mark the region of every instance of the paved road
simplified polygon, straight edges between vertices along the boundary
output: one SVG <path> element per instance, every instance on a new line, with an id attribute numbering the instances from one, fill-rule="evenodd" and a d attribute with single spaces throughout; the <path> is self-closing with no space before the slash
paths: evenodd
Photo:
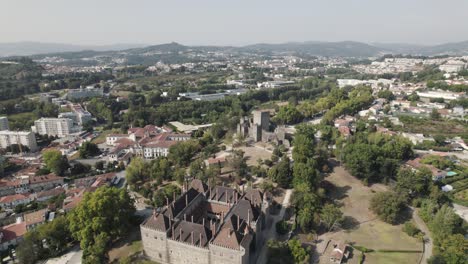
<path id="1" fill-rule="evenodd" d="M 456 214 L 457 214 L 466 221 L 468 222 L 468 207 L 463 206 L 458 204 L 453 204 L 453 207 Z"/>
<path id="2" fill-rule="evenodd" d="M 289 206 L 290 204 L 290 200 L 292 193 L 293 189 L 289 189 L 287 190 L 286 190 L 284 199 L 282 203 L 282 207 L 278 215 L 273 215 L 271 216 L 272 220 L 272 225 L 271 225 L 269 230 L 265 233 L 265 242 L 256 263 L 259 264 L 265 264 L 267 260 L 267 255 L 268 247 L 266 241 L 271 240 L 269 239 L 274 239 L 277 237 L 276 228 L 276 223 L 281 220 L 283 219 L 286 210 Z"/>
<path id="3" fill-rule="evenodd" d="M 415 150 L 416 153 L 427 154 L 431 154 L 440 153 L 451 156 L 452 155 L 456 156 L 458 158 L 464 160 L 468 160 L 468 151 L 454 152 L 441 152 L 433 151 L 419 150 Z"/>
<path id="4" fill-rule="evenodd" d="M 430 236 L 430 232 L 426 224 L 420 217 L 418 214 L 418 210 L 411 207 L 412 211 L 412 215 L 415 222 L 418 228 L 425 234 L 424 237 L 424 252 L 423 257 L 421 263 L 427 263 L 428 259 L 432 256 L 433 244 L 432 240 Z"/>
<path id="5" fill-rule="evenodd" d="M 80 250 L 79 246 L 75 246 L 72 250 L 61 256 L 56 258 L 50 259 L 45 262 L 45 264 L 81 264 L 82 252 L 83 254 L 82 250 Z"/>

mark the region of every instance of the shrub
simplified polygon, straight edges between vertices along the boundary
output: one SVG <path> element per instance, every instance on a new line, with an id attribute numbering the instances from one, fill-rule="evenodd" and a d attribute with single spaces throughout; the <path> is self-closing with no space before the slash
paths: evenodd
<path id="1" fill-rule="evenodd" d="M 283 220 L 276 223 L 276 230 L 279 235 L 283 235 L 287 233 L 288 233 L 290 228 L 288 223 L 285 221 Z"/>
<path id="2" fill-rule="evenodd" d="M 421 232 L 412 222 L 406 222 L 403 227 L 403 232 L 404 232 L 410 236 L 413 237 L 417 235 L 417 234 Z"/>
<path id="3" fill-rule="evenodd" d="M 369 253 L 374 251 L 373 249 L 369 249 L 365 247 L 361 246 L 354 245 L 353 248 L 358 250 L 359 251 L 363 253 Z"/>

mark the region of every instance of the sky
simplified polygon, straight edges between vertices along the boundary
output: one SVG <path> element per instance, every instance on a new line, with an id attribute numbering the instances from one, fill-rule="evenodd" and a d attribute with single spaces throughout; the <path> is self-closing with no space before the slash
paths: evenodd
<path id="1" fill-rule="evenodd" d="M 0 0 L 0 42 L 32 41 L 88 45 L 102 45 L 122 43 L 143 44 L 155 44 L 177 42 L 188 45 L 243 45 L 257 43 L 277 43 L 297 41 L 340 41 L 349 40 L 365 42 L 408 43 L 428 45 L 468 40 L 468 0 L 163 0 Z"/>

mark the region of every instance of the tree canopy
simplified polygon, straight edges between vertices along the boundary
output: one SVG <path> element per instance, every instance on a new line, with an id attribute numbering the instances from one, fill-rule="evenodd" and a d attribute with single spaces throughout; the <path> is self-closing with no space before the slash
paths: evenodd
<path id="1" fill-rule="evenodd" d="M 131 223 L 135 210 L 132 200 L 126 190 L 112 187 L 102 187 L 91 193 L 86 193 L 78 206 L 72 211 L 68 217 L 70 225 L 69 226 L 73 237 L 80 242 L 80 245 L 83 250 L 83 263 L 103 263 L 107 258 L 107 251 L 114 240 L 121 237 L 128 232 L 132 225 Z"/>

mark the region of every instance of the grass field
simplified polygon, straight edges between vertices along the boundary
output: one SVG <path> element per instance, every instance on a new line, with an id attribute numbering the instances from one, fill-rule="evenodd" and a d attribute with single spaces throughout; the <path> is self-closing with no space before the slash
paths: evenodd
<path id="1" fill-rule="evenodd" d="M 36 114 L 32 112 L 24 112 L 26 113 L 21 113 L 9 115 L 8 116 L 9 125 L 11 130 L 17 130 L 15 129 L 26 130 L 30 130 L 32 125 L 34 125 L 34 122 L 37 118 Z"/>
<path id="2" fill-rule="evenodd" d="M 364 263 L 373 263 L 384 264 L 405 263 L 412 264 L 417 263 L 421 257 L 421 254 L 417 253 L 389 253 L 374 252 L 370 253 L 366 253 L 365 255 L 365 259 Z"/>
<path id="3" fill-rule="evenodd" d="M 461 136 L 462 138 L 466 138 L 468 134 L 468 125 L 460 120 L 454 120 L 448 119 L 434 120 L 426 118 L 421 119 L 408 117 L 400 117 L 400 121 L 404 122 L 404 127 L 401 127 L 401 130 L 405 132 L 416 133 L 420 133 L 434 135 L 442 135 L 448 137 Z"/>
<path id="4" fill-rule="evenodd" d="M 364 186 L 361 181 L 352 176 L 342 167 L 335 167 L 334 172 L 324 179 L 333 186 L 328 190 L 328 195 L 338 203 L 342 205 L 342 210 L 345 217 L 345 223 L 343 223 L 343 229 L 322 235 L 318 238 L 323 242 L 317 245 L 318 252 L 322 252 L 325 243 L 330 240 L 362 246 L 374 250 L 422 250 L 422 243 L 417 239 L 409 236 L 402 231 L 402 225 L 392 225 L 379 220 L 369 209 L 369 202 L 371 198 L 375 193 L 388 190 L 386 186 L 379 184 L 375 184 L 370 187 Z M 417 260 L 421 257 L 421 253 L 400 253 L 375 252 L 366 254 L 367 257 L 364 263 L 417 263 Z M 356 250 L 352 259 L 347 263 L 358 263 L 360 252 Z M 326 263 L 327 255 L 323 255 L 320 262 Z"/>
<path id="5" fill-rule="evenodd" d="M 92 143 L 99 144 L 105 143 L 106 139 L 106 136 L 113 133 L 121 133 L 121 131 L 117 129 L 112 129 L 114 130 L 107 130 L 103 131 L 100 135 L 92 140 Z"/>
<path id="6" fill-rule="evenodd" d="M 143 249 L 139 228 L 135 228 L 134 230 L 130 231 L 130 232 L 126 239 L 120 241 L 115 245 L 113 247 L 109 252 L 109 259 L 111 263 L 114 260 L 120 259 L 131 256 L 142 251 Z"/>

